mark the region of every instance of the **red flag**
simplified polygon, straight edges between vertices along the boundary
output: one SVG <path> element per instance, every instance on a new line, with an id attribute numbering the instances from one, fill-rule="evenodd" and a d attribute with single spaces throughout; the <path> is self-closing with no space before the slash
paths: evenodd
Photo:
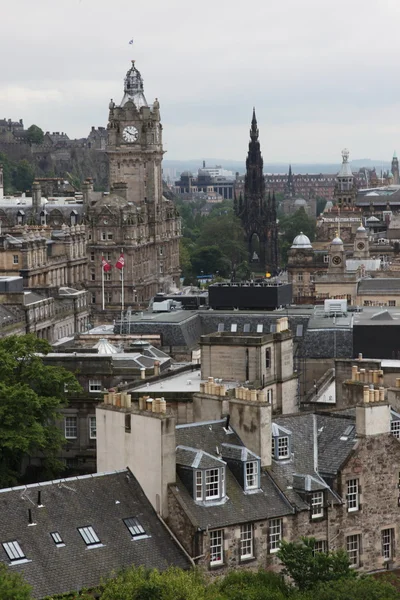
<path id="1" fill-rule="evenodd" d="M 111 264 L 106 261 L 104 257 L 102 257 L 102 267 L 104 271 L 105 272 L 106 272 L 110 271 L 112 267 Z"/>
<path id="2" fill-rule="evenodd" d="M 121 254 L 115 266 L 116 266 L 116 268 L 120 269 L 120 270 L 124 268 L 124 256 L 122 252 Z"/>

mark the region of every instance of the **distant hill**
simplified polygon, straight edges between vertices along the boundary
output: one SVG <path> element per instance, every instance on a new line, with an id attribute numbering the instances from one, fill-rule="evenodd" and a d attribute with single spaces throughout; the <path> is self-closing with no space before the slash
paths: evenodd
<path id="1" fill-rule="evenodd" d="M 292 169 L 294 174 L 319 173 L 330 173 L 334 174 L 338 172 L 340 165 L 339 163 L 292 163 Z M 191 171 L 194 175 L 202 165 L 202 160 L 195 159 L 181 160 L 175 160 L 163 159 L 163 165 L 164 169 L 168 169 L 175 170 L 180 173 L 184 171 Z M 374 160 L 367 158 L 352 160 L 350 164 L 353 170 L 356 171 L 364 167 L 368 169 L 375 168 L 379 176 L 381 169 L 386 170 L 390 169 L 391 163 L 387 161 Z M 218 165 L 225 169 L 242 174 L 245 172 L 245 162 L 222 159 L 205 158 L 206 166 L 211 167 Z M 264 163 L 264 172 L 269 173 L 286 173 L 288 170 L 288 163 Z"/>

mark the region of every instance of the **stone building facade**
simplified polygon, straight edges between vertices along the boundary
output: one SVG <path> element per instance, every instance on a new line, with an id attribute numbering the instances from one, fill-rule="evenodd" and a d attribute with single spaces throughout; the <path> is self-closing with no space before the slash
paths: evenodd
<path id="1" fill-rule="evenodd" d="M 230 393 L 221 394 L 211 393 L 194 396 L 195 423 L 176 426 L 172 415 L 143 410 L 145 406 L 116 405 L 113 398 L 97 408 L 98 436 L 98 469 L 117 469 L 123 460 L 128 460 L 151 503 L 159 510 L 186 550 L 202 568 L 212 573 L 232 568 L 280 568 L 276 554 L 282 539 L 293 541 L 305 536 L 316 538 L 316 551 L 345 549 L 354 568 L 369 571 L 397 567 L 400 561 L 395 548 L 399 533 L 398 519 L 400 456 L 400 442 L 390 432 L 391 410 L 386 402 L 361 402 L 351 415 L 348 410 L 286 415 L 272 417 L 272 406 L 261 396 L 247 400 L 236 398 Z M 141 449 L 151 430 L 152 443 L 148 456 L 143 456 Z M 115 431 L 125 428 L 125 434 L 116 441 Z M 210 411 L 220 418 L 208 419 Z M 148 477 L 150 464 L 152 477 Z"/>
<path id="2" fill-rule="evenodd" d="M 122 252 L 125 258 L 124 277 L 124 305 L 137 305 L 147 301 L 158 292 L 179 286 L 179 240 L 181 233 L 181 222 L 173 202 L 163 197 L 162 176 L 162 126 L 160 118 L 160 106 L 157 98 L 151 106 L 145 98 L 141 74 L 133 63 L 125 78 L 123 98 L 119 106 L 110 101 L 107 152 L 109 160 L 109 179 L 111 193 L 94 202 L 90 183 L 84 185 L 83 195 L 84 211 L 89 233 L 87 251 L 90 258 L 87 284 L 93 309 L 97 312 L 102 309 L 102 257 L 114 266 Z M 121 272 L 113 268 L 107 275 L 105 285 L 105 303 L 108 310 L 120 311 L 122 303 Z"/>

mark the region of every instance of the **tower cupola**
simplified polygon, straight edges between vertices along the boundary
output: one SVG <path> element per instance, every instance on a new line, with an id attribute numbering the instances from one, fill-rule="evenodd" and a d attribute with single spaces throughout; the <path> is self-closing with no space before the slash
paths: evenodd
<path id="1" fill-rule="evenodd" d="M 132 66 L 128 71 L 125 77 L 124 84 L 124 94 L 123 98 L 121 102 L 121 106 L 124 106 L 128 101 L 132 101 L 135 105 L 138 110 L 143 106 L 147 107 L 148 105 L 144 93 L 143 80 L 141 74 L 135 66 L 135 62 L 136 61 L 132 60 Z"/>

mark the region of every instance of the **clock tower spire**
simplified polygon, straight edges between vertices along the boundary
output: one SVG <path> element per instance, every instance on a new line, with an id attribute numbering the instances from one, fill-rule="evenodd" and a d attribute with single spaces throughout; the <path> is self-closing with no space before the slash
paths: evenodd
<path id="1" fill-rule="evenodd" d="M 148 104 L 145 96 L 142 76 L 133 62 L 124 79 L 124 93 L 120 106 L 110 101 L 109 108 L 108 139 L 107 152 L 109 159 L 109 178 L 110 190 L 117 183 L 125 182 L 127 186 L 127 200 L 138 205 L 143 203 L 157 205 L 162 196 L 162 175 L 161 164 L 163 155 L 162 138 L 162 127 L 160 119 L 160 106 L 158 100 L 154 101 L 153 105 Z"/>

